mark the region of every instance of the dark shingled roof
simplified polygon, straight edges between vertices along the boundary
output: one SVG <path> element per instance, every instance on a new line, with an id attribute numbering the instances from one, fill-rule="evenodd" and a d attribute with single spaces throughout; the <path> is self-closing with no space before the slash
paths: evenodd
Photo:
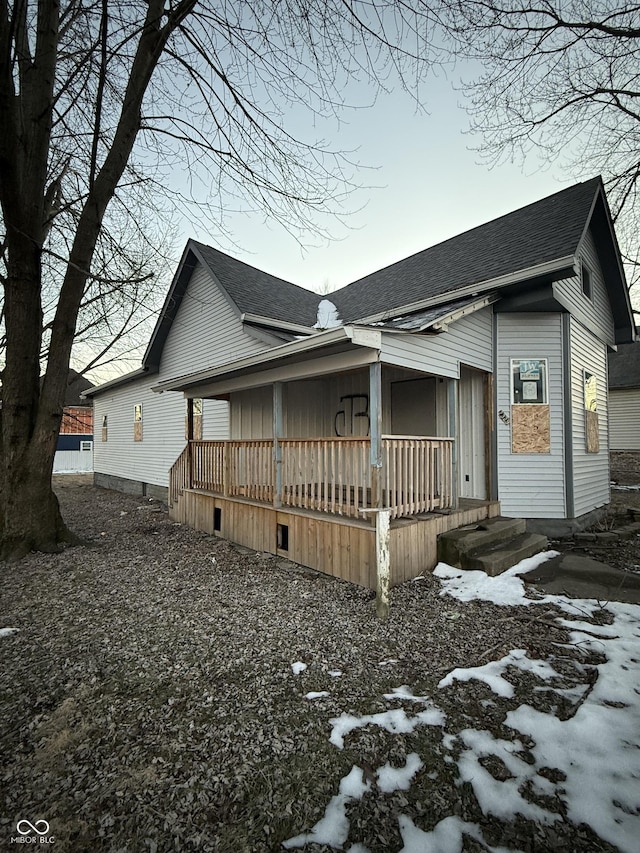
<path id="1" fill-rule="evenodd" d="M 620 345 L 617 352 L 610 353 L 608 358 L 609 374 L 609 387 L 613 389 L 617 388 L 634 387 L 640 387 L 640 341 L 633 343 Z"/>
<path id="2" fill-rule="evenodd" d="M 605 274 L 613 284 L 610 290 L 618 340 L 630 340 L 632 336 L 627 295 L 617 245 L 613 236 L 601 178 L 597 177 L 568 188 L 461 234 L 371 274 L 329 295 L 343 322 L 351 322 L 393 311 L 418 302 L 451 294 L 451 302 L 470 295 L 458 292 L 463 288 L 574 256 L 588 223 L 593 228 Z M 258 269 L 204 244 L 189 240 L 143 359 L 144 370 L 157 370 L 166 338 L 199 258 L 204 262 L 240 312 L 310 327 L 315 325 L 320 295 Z"/>
<path id="3" fill-rule="evenodd" d="M 277 320 L 286 321 L 311 327 L 316 322 L 318 303 L 322 297 L 315 293 L 250 266 L 206 245 L 192 241 L 206 263 L 242 313 L 251 313 Z"/>
<path id="4" fill-rule="evenodd" d="M 356 320 L 444 293 L 574 254 L 584 230 L 601 179 L 597 177 L 573 186 L 447 240 L 373 273 L 331 294 L 330 298 L 337 306 L 344 321 Z"/>

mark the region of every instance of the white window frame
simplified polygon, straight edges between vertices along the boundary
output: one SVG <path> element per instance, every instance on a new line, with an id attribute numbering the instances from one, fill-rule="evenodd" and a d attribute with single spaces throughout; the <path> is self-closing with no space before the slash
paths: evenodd
<path id="1" fill-rule="evenodd" d="M 518 405 L 522 404 L 527 405 L 549 405 L 549 389 L 548 385 L 549 379 L 549 367 L 547 358 L 531 357 L 518 357 L 510 359 L 510 397 L 511 405 Z M 516 399 L 514 384 L 514 367 L 517 366 L 520 371 L 520 365 L 525 362 L 538 362 L 544 369 L 543 401 L 531 401 L 524 399 Z M 524 382 L 528 380 L 520 380 Z"/>

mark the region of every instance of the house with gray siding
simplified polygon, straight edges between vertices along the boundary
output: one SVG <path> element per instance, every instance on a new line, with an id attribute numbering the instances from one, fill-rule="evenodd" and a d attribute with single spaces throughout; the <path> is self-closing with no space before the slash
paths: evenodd
<path id="1" fill-rule="evenodd" d="M 542 525 L 551 521 L 578 527 L 609 502 L 608 352 L 634 340 L 635 330 L 620 254 L 600 177 L 571 187 L 402 260 L 338 290 L 319 307 L 320 297 L 192 240 L 186 248 L 140 370 L 92 391 L 96 415 L 95 482 L 167 495 L 173 518 L 259 550 L 268 551 L 365 585 L 376 585 L 375 518 L 388 517 L 392 584 L 435 566 L 437 534 L 502 513 Z"/>
<path id="2" fill-rule="evenodd" d="M 640 454 L 640 342 L 621 345 L 616 352 L 609 353 L 609 403 L 610 449 L 615 452 L 629 452 Z"/>

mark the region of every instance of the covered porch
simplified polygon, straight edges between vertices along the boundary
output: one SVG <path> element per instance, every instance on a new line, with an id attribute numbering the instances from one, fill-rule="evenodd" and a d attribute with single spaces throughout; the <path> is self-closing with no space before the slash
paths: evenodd
<path id="1" fill-rule="evenodd" d="M 435 566 L 437 534 L 499 514 L 499 504 L 489 499 L 488 416 L 490 377 L 480 370 L 425 360 L 424 371 L 400 363 L 398 346 L 385 345 L 386 335 L 376 330 L 342 327 L 166 385 L 155 390 L 182 390 L 187 400 L 187 444 L 170 471 L 169 497 L 172 518 L 259 551 L 275 553 L 307 566 L 373 588 L 377 587 L 382 547 L 391 554 L 390 584 L 399 583 Z M 209 397 L 229 401 L 231 439 L 206 441 L 194 436 L 194 400 Z M 380 520 L 385 518 L 389 535 L 381 547 Z M 469 412 L 460 417 L 460 400 Z"/>

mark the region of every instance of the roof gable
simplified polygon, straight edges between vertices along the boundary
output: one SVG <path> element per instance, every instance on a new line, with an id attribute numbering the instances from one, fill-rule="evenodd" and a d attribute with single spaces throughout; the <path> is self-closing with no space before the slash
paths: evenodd
<path id="1" fill-rule="evenodd" d="M 319 296 L 303 288 L 262 271 L 204 244 L 189 239 L 169 290 L 143 359 L 143 366 L 150 370 L 159 366 L 163 348 L 172 324 L 188 287 L 191 276 L 197 264 L 201 263 L 206 267 L 212 279 L 239 314 L 262 315 L 271 319 L 311 327 L 315 320 Z"/>

